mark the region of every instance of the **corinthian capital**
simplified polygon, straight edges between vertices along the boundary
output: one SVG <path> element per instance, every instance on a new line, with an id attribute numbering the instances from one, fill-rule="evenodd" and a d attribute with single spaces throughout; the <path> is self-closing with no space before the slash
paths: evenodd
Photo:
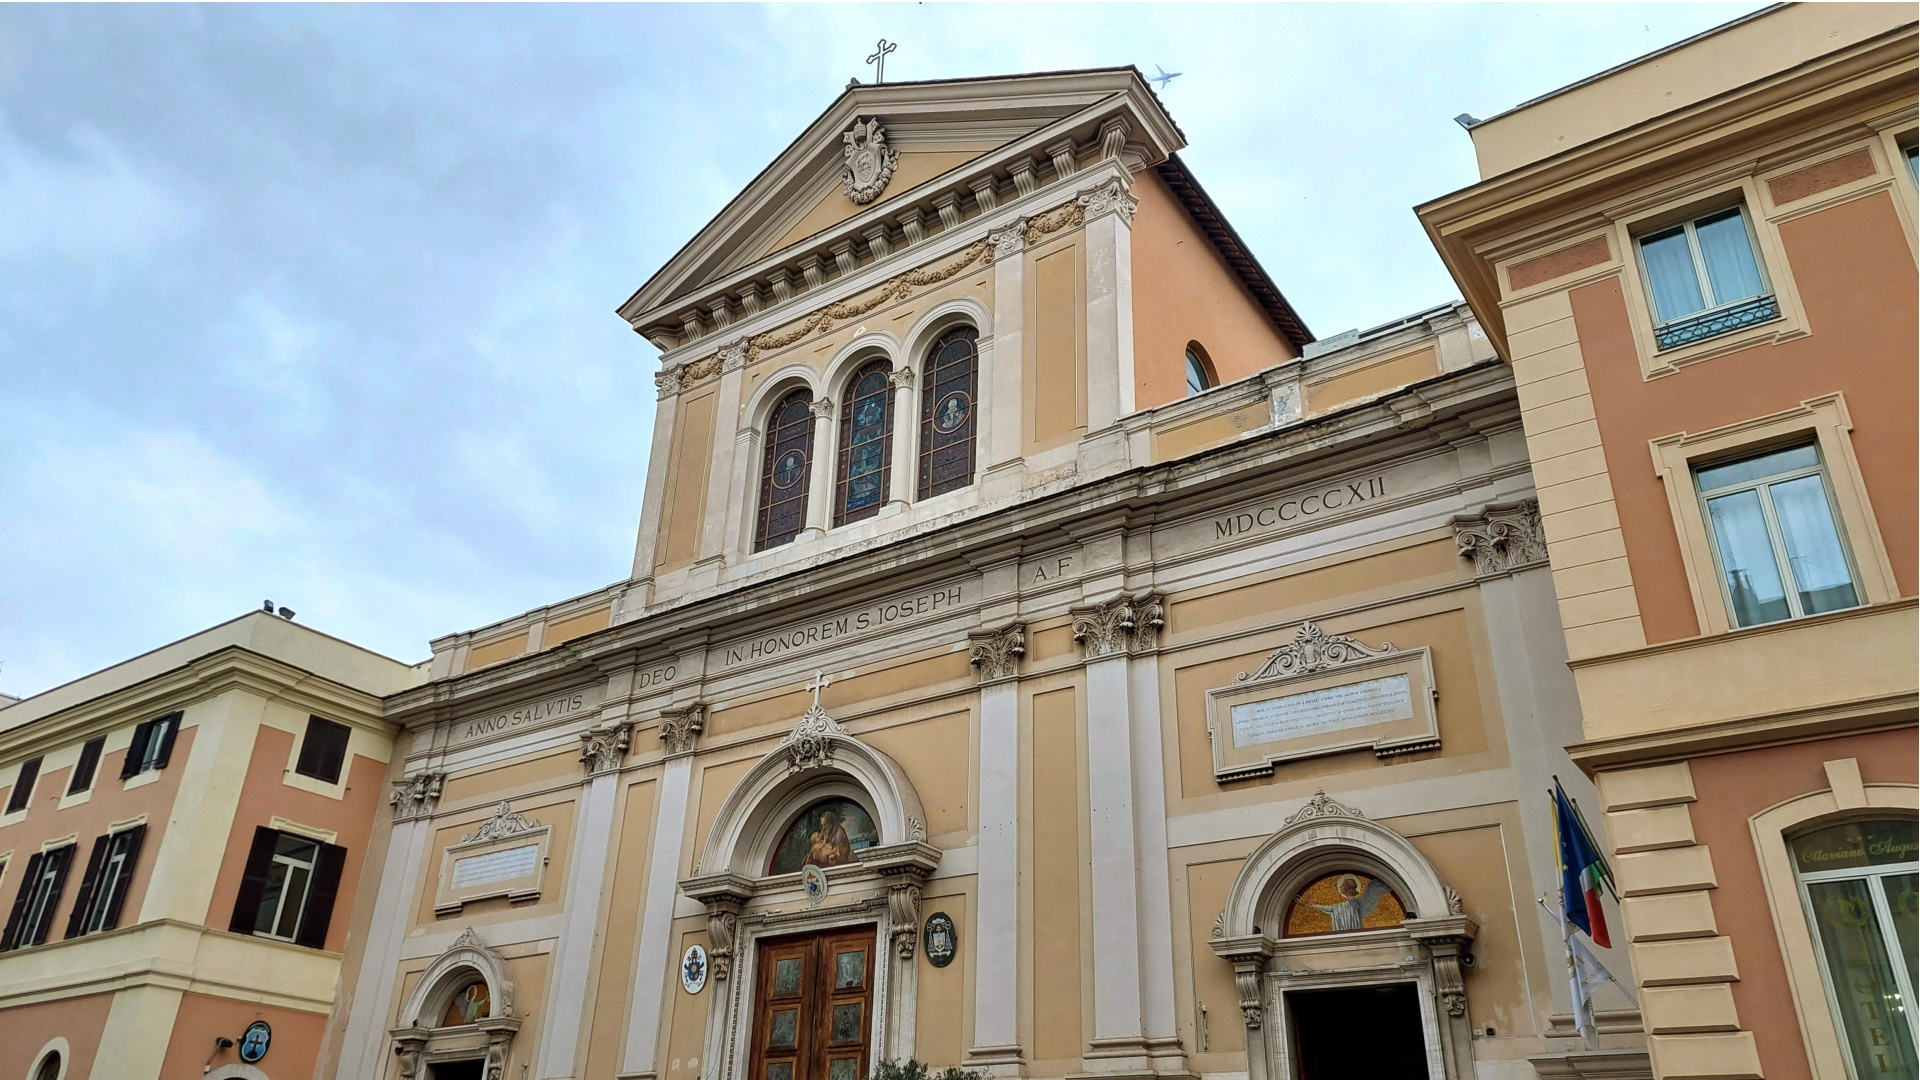
<path id="1" fill-rule="evenodd" d="M 666 754 L 670 757 L 692 753 L 698 736 L 704 729 L 704 705 L 699 702 L 682 707 L 664 710 L 659 721 L 658 734 Z"/>
<path id="2" fill-rule="evenodd" d="M 1151 649 L 1157 645 L 1159 631 L 1165 621 L 1163 597 L 1150 592 L 1132 596 L 1123 595 L 1101 604 L 1071 608 L 1074 638 L 1081 643 L 1084 659 L 1090 660 Z"/>
<path id="3" fill-rule="evenodd" d="M 590 777 L 620 768 L 630 745 L 631 723 L 620 722 L 603 725 L 580 734 L 582 745 L 580 759 L 586 768 L 586 774 Z"/>
<path id="4" fill-rule="evenodd" d="M 980 681 L 984 683 L 1017 676 L 1020 658 L 1026 651 L 1025 624 L 1017 622 L 996 630 L 969 633 L 970 662 L 977 667 Z"/>
<path id="5" fill-rule="evenodd" d="M 1022 218 L 989 232 L 988 239 L 994 258 L 1002 258 L 1014 256 L 1024 250 L 1025 244 L 1026 219 Z"/>
<path id="6" fill-rule="evenodd" d="M 1079 195 L 1076 201 L 1088 220 L 1110 212 L 1118 214 L 1124 223 L 1130 225 L 1139 200 L 1129 194 L 1126 184 L 1116 178 L 1097 188 Z"/>
<path id="7" fill-rule="evenodd" d="M 396 824 L 401 822 L 429 816 L 437 803 L 444 781 L 444 773 L 422 773 L 390 783 L 389 802 L 393 809 L 393 819 Z"/>
<path id="8" fill-rule="evenodd" d="M 1538 501 L 1533 498 L 1514 503 L 1490 506 L 1479 517 L 1456 517 L 1452 523 L 1458 554 L 1473 560 L 1476 576 L 1483 577 L 1502 574 L 1547 562 L 1548 553 Z"/>

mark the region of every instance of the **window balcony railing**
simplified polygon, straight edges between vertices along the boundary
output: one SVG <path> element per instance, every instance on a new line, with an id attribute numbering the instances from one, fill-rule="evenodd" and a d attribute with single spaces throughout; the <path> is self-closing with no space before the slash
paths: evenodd
<path id="1" fill-rule="evenodd" d="M 1781 309 L 1775 296 L 1766 295 L 1672 322 L 1655 329 L 1657 348 L 1663 351 L 1779 318 Z"/>

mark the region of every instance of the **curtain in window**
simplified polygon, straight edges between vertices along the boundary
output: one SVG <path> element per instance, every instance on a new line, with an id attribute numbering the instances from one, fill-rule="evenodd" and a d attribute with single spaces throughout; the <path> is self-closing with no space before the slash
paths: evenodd
<path id="1" fill-rule="evenodd" d="M 1720 555 L 1721 566 L 1738 625 L 1747 626 L 1788 618 L 1790 611 L 1762 513 L 1758 491 L 1749 490 L 1709 499 L 1707 505 Z"/>
<path id="2" fill-rule="evenodd" d="M 1908 1018 L 1870 891 L 1872 883 L 1864 878 L 1807 883 L 1808 897 L 1827 963 L 1833 994 L 1853 1061 L 1862 1077 L 1915 1077 L 1920 1071 Z M 1910 905 L 1906 917 L 1910 924 L 1913 918 Z"/>
<path id="3" fill-rule="evenodd" d="M 1684 230 L 1676 230 L 1644 239 L 1641 244 L 1644 264 L 1653 294 L 1657 321 L 1665 323 L 1702 310 L 1707 306 L 1700 293 L 1698 277 Z"/>
<path id="4" fill-rule="evenodd" d="M 975 408 L 977 369 L 977 330 L 967 325 L 945 332 L 929 350 L 923 373 L 922 413 L 918 497 L 922 499 L 970 485 L 973 478 L 975 451 Z"/>
<path id="5" fill-rule="evenodd" d="M 1742 212 L 1736 209 L 1715 217 L 1702 219 L 1696 225 L 1696 233 L 1706 268 L 1716 307 L 1759 295 L 1763 292 L 1762 282 Z"/>
<path id="6" fill-rule="evenodd" d="M 787 394 L 775 407 L 770 415 L 762 473 L 760 507 L 756 529 L 756 551 L 793 541 L 804 526 L 810 477 L 813 432 L 812 397 L 809 390 L 800 389 Z"/>
<path id="7" fill-rule="evenodd" d="M 1769 489 L 1785 546 L 1791 573 L 1806 615 L 1857 606 L 1858 601 L 1821 477 L 1814 475 L 1772 485 Z"/>
<path id="8" fill-rule="evenodd" d="M 892 412 L 892 388 L 888 378 L 891 362 L 881 358 L 866 365 L 852 378 L 843 400 L 840 452 L 834 525 L 839 525 L 875 515 L 887 499 L 890 475 Z"/>

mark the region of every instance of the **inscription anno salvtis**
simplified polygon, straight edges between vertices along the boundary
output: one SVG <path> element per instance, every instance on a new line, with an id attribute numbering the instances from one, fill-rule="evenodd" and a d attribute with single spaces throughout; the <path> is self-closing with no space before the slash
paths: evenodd
<path id="1" fill-rule="evenodd" d="M 953 611 L 963 604 L 963 585 L 952 585 L 904 596 L 784 629 L 774 633 L 730 644 L 720 650 L 722 668 L 788 655 L 829 643 L 844 637 L 903 625 Z"/>
<path id="2" fill-rule="evenodd" d="M 1265 530 L 1373 501 L 1386 495 L 1383 475 L 1350 481 L 1344 481 L 1268 503 L 1247 511 L 1227 515 L 1213 519 L 1211 539 L 1219 540 Z"/>
<path id="3" fill-rule="evenodd" d="M 461 722 L 458 727 L 458 738 L 464 740 L 494 736 L 513 729 L 545 723 L 578 713 L 589 707 L 589 699 L 598 697 L 597 692 L 582 690 L 562 695 L 519 708 L 480 716 Z"/>

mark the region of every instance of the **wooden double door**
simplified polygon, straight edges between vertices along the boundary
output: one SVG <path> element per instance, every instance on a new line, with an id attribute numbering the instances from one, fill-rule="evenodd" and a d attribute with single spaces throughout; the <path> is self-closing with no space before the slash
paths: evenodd
<path id="1" fill-rule="evenodd" d="M 752 1080 L 865 1080 L 873 1063 L 869 1060 L 876 954 L 876 929 L 868 926 L 765 940 L 759 944 L 754 1001 Z"/>

